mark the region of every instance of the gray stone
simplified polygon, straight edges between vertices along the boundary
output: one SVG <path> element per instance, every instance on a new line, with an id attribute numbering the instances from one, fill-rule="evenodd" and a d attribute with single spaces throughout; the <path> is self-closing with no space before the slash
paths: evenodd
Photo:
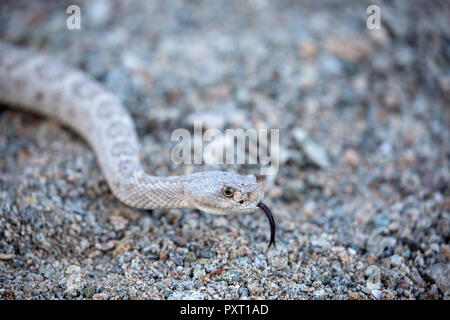
<path id="1" fill-rule="evenodd" d="M 294 138 L 300 146 L 305 154 L 311 162 L 318 166 L 322 168 L 326 168 L 330 166 L 330 160 L 328 154 L 324 148 L 317 143 L 312 140 L 309 135 L 304 129 L 300 128 L 296 128 L 293 132 Z"/>
<path id="2" fill-rule="evenodd" d="M 426 274 L 433 280 L 441 291 L 443 293 L 447 293 L 450 289 L 450 264 L 448 263 L 439 263 L 430 267 L 426 270 Z"/>

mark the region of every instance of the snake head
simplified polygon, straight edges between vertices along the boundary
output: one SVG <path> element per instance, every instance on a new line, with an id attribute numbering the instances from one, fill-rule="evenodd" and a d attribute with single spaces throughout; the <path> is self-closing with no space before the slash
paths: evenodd
<path id="1" fill-rule="evenodd" d="M 268 250 L 273 243 L 275 246 L 275 222 L 271 212 L 266 205 L 262 203 L 263 193 L 260 189 L 255 176 L 253 175 L 239 175 L 227 172 L 204 172 L 190 175 L 190 179 L 184 184 L 184 191 L 185 197 L 192 207 L 204 211 L 208 213 L 225 215 L 228 214 L 242 214 L 254 212 L 259 208 L 265 213 L 270 224 L 271 235 Z"/>
<path id="2" fill-rule="evenodd" d="M 205 172 L 191 175 L 192 179 L 184 185 L 184 190 L 185 196 L 193 207 L 208 213 L 219 214 L 241 214 L 250 213 L 256 211 L 259 203 L 263 197 L 263 193 L 260 189 L 255 176 L 253 175 L 240 175 L 227 172 L 222 172 Z"/>

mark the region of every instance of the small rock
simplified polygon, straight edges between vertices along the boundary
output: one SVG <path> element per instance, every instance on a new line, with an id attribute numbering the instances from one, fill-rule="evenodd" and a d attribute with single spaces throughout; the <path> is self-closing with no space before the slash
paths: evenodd
<path id="1" fill-rule="evenodd" d="M 441 253 L 445 256 L 450 260 L 450 246 L 446 245 L 447 244 L 442 244 L 441 247 Z"/>
<path id="2" fill-rule="evenodd" d="M 65 293 L 72 296 L 77 296 L 79 293 L 83 285 L 81 275 L 81 269 L 79 266 L 75 265 L 71 265 L 66 269 L 66 273 L 68 276 L 66 280 L 66 288 Z"/>
<path id="3" fill-rule="evenodd" d="M 340 259 L 344 266 L 348 266 L 350 264 L 350 260 L 348 255 L 346 251 L 343 251 L 338 254 L 338 255 Z"/>
<path id="4" fill-rule="evenodd" d="M 75 265 L 71 265 L 66 269 L 65 273 L 69 275 L 73 274 L 77 274 L 80 273 L 81 269 L 79 266 Z"/>
<path id="5" fill-rule="evenodd" d="M 95 287 L 90 286 L 83 289 L 83 296 L 87 298 L 92 298 L 96 291 Z"/>
<path id="6" fill-rule="evenodd" d="M 359 300 L 361 299 L 358 293 L 354 293 L 352 292 L 348 294 L 350 300 Z"/>
<path id="7" fill-rule="evenodd" d="M 403 165 L 410 167 L 414 166 L 415 162 L 416 164 L 416 159 L 414 153 L 410 150 L 405 152 L 404 152 L 401 157 L 401 161 Z"/>
<path id="8" fill-rule="evenodd" d="M 371 294 L 372 290 L 378 290 L 382 287 L 380 286 L 381 278 L 381 272 L 379 267 L 374 265 L 372 265 L 364 272 L 369 276 L 366 282 L 366 287 L 363 288 L 363 291 L 368 294 Z"/>
<path id="9" fill-rule="evenodd" d="M 284 186 L 284 188 L 280 188 L 282 197 L 288 201 L 291 201 L 298 200 L 302 192 L 305 188 L 305 183 L 303 180 L 299 180 L 295 179 L 297 180 L 287 181 L 287 182 Z"/>
<path id="10" fill-rule="evenodd" d="M 375 299 L 376 300 L 380 300 L 381 298 L 382 292 L 379 290 L 372 290 L 371 293 L 371 297 Z"/>
<path id="11" fill-rule="evenodd" d="M 357 167 L 359 165 L 359 161 L 360 161 L 358 153 L 353 149 L 349 149 L 345 151 L 344 155 L 344 159 L 347 164 L 353 167 Z"/>
<path id="12" fill-rule="evenodd" d="M 426 273 L 430 278 L 434 280 L 434 281 L 438 287 L 444 294 L 448 291 L 450 291 L 450 264 L 448 263 L 439 263 L 432 266 L 427 269 Z"/>
<path id="13" fill-rule="evenodd" d="M 14 254 L 2 254 L 4 253 L 0 254 L 0 260 L 10 260 L 14 258 Z"/>
<path id="14" fill-rule="evenodd" d="M 260 295 L 262 290 L 261 289 L 261 288 L 255 285 L 249 285 L 247 286 L 249 293 L 253 296 L 258 296 Z"/>
<path id="15" fill-rule="evenodd" d="M 372 52 L 373 48 L 372 44 L 367 38 L 362 38 L 344 39 L 341 37 L 332 36 L 325 41 L 324 46 L 326 50 L 343 59 L 351 61 L 357 62 L 365 58 Z"/>
<path id="16" fill-rule="evenodd" d="M 193 271 L 193 275 L 195 279 L 200 279 L 205 275 L 205 271 L 203 267 L 196 265 L 198 266 L 195 266 Z"/>
<path id="17" fill-rule="evenodd" d="M 210 259 L 214 258 L 215 255 L 214 252 L 212 252 L 206 249 L 201 249 L 199 253 L 199 255 L 201 258 Z"/>
<path id="18" fill-rule="evenodd" d="M 389 226 L 391 221 L 390 217 L 386 214 L 384 213 L 380 213 L 376 215 L 375 220 L 375 227 L 378 228 L 385 228 Z"/>
<path id="19" fill-rule="evenodd" d="M 106 300 L 110 297 L 109 296 L 107 293 L 103 292 L 102 293 L 98 293 L 93 295 L 92 298 L 92 299 L 97 300 Z"/>
<path id="20" fill-rule="evenodd" d="M 304 41 L 298 45 L 298 49 L 300 53 L 301 54 L 307 58 L 314 58 L 317 54 L 319 52 L 319 48 L 318 47 L 314 42 L 310 41 Z"/>
<path id="21" fill-rule="evenodd" d="M 311 244 L 313 247 L 317 247 L 325 249 L 329 249 L 330 247 L 330 243 L 325 239 L 321 238 L 319 239 L 313 239 L 311 240 Z"/>
<path id="22" fill-rule="evenodd" d="M 304 130 L 300 128 L 296 128 L 293 132 L 293 136 L 296 141 L 300 146 L 310 161 L 321 168 L 326 168 L 330 166 L 330 162 L 329 157 L 325 149 L 321 146 L 313 141 L 310 137 L 308 133 Z"/>
<path id="23" fill-rule="evenodd" d="M 382 237 L 378 234 L 373 234 L 368 240 L 366 246 L 367 251 L 371 253 L 374 253 L 374 258 L 378 257 L 376 256 L 381 256 L 385 250 L 392 250 L 396 247 L 397 243 L 397 239 L 393 237 Z"/>
<path id="24" fill-rule="evenodd" d="M 324 289 L 317 289 L 319 290 L 315 290 L 313 293 L 314 298 L 319 299 L 324 299 L 326 294 Z"/>
<path id="25" fill-rule="evenodd" d="M 363 288 L 363 291 L 367 293 L 371 293 L 372 290 L 379 290 L 381 288 L 379 284 L 368 281 L 366 283 L 366 289 L 368 290 L 364 290 Z"/>
<path id="26" fill-rule="evenodd" d="M 321 53 L 318 58 L 318 62 L 320 71 L 325 75 L 328 76 L 334 76 L 338 75 L 342 73 L 342 64 L 340 60 L 335 56 L 327 53 Z"/>
<path id="27" fill-rule="evenodd" d="M 380 297 L 384 300 L 392 300 L 396 298 L 397 296 L 397 294 L 392 290 L 386 289 L 388 290 L 383 290 L 382 295 L 382 297 Z"/>
<path id="28" fill-rule="evenodd" d="M 169 253 L 169 259 L 175 263 L 175 265 L 180 266 L 184 265 L 183 264 L 183 260 L 181 255 L 173 251 Z"/>
<path id="29" fill-rule="evenodd" d="M 120 231 L 125 229 L 128 223 L 128 220 L 122 217 L 118 216 L 112 216 L 111 218 L 110 216 L 110 221 L 116 231 Z"/>
<path id="30" fill-rule="evenodd" d="M 235 283 L 239 281 L 240 280 L 242 271 L 237 269 L 236 270 L 232 269 L 231 270 L 227 270 L 227 271 L 223 273 L 222 279 L 228 283 L 230 285 Z"/>

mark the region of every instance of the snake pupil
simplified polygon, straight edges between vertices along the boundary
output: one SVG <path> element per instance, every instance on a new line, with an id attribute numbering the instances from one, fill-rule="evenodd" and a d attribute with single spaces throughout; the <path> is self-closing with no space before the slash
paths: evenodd
<path id="1" fill-rule="evenodd" d="M 227 197 L 232 197 L 234 194 L 234 190 L 230 187 L 224 187 L 223 190 L 223 194 Z"/>

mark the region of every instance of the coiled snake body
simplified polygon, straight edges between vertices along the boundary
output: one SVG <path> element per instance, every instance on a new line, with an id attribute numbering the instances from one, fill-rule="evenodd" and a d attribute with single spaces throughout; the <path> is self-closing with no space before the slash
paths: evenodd
<path id="1" fill-rule="evenodd" d="M 147 175 L 139 162 L 139 144 L 132 119 L 117 97 L 84 73 L 47 57 L 0 42 L 0 102 L 54 118 L 71 128 L 85 138 L 95 152 L 101 168 L 114 195 L 121 201 L 129 206 L 143 209 L 166 208 L 193 208 L 216 214 L 243 214 L 253 212 L 259 207 L 265 212 L 271 225 L 271 236 L 269 247 L 275 240 L 275 224 L 269 209 L 261 202 L 263 195 L 254 175 L 244 176 L 221 171 L 196 173 L 187 175 L 163 177 Z"/>

